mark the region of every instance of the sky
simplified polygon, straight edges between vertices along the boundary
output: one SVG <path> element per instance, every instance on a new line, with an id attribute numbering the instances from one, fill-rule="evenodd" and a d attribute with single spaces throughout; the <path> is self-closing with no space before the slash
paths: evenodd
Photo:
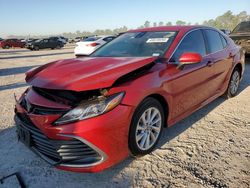
<path id="1" fill-rule="evenodd" d="M 169 21 L 174 23 L 178 20 L 194 23 L 202 23 L 204 20 L 213 19 L 229 10 L 236 14 L 242 11 L 246 11 L 250 15 L 250 0 L 176 0 L 125 0 L 121 1 L 117 0 L 0 0 L 0 6 L 1 10 L 0 19 L 0 38 L 6 37 L 9 35 L 40 35 L 59 34 L 65 32 L 74 32 L 78 30 L 83 31 L 93 31 L 97 29 L 112 29 L 124 26 L 124 25 L 130 28 L 136 28 L 144 24 L 146 20 L 153 22 L 158 22 L 162 21 L 165 23 Z"/>

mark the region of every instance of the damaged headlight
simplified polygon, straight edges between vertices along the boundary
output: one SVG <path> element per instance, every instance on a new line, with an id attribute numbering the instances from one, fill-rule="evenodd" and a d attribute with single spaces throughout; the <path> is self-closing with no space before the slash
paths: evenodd
<path id="1" fill-rule="evenodd" d="M 107 97 L 100 97 L 95 100 L 90 101 L 82 103 L 64 115 L 55 122 L 56 125 L 69 123 L 72 122 L 80 120 L 82 120 L 98 116 L 107 112 L 113 109 L 117 106 L 119 105 L 125 94 L 126 93 L 122 92 L 110 96 L 106 98 Z"/>

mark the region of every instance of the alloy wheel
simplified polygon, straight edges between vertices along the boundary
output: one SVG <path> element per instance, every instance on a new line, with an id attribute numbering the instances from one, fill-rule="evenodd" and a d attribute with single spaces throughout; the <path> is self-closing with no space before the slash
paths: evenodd
<path id="1" fill-rule="evenodd" d="M 237 91 L 239 86 L 240 80 L 240 76 L 239 71 L 234 71 L 234 72 L 231 79 L 230 84 L 230 90 L 232 95 L 236 94 Z"/>
<path id="2" fill-rule="evenodd" d="M 160 111 L 156 108 L 154 107 L 150 107 L 142 114 L 137 124 L 136 131 L 136 142 L 138 147 L 142 150 L 147 150 L 153 146 L 157 140 L 160 134 L 162 125 L 162 119 Z"/>

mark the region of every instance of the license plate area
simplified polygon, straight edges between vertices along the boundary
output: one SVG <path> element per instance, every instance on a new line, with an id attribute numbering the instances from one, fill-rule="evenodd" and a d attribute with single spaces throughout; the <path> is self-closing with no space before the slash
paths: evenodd
<path id="1" fill-rule="evenodd" d="M 18 139 L 28 147 L 31 147 L 31 136 L 30 131 L 26 129 L 19 125 L 17 125 L 17 133 Z"/>

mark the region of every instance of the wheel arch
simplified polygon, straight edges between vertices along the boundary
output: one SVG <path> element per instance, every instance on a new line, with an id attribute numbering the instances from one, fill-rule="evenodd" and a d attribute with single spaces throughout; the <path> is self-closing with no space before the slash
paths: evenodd
<path id="1" fill-rule="evenodd" d="M 164 127 L 168 127 L 168 122 L 167 124 L 168 120 L 167 122 L 169 115 L 169 105 L 167 101 L 161 94 L 157 93 L 152 93 L 154 94 L 151 94 L 145 97 L 142 101 L 143 101 L 147 98 L 153 98 L 157 100 L 159 103 L 160 101 L 160 103 L 163 108 L 165 116 L 165 123 Z"/>

